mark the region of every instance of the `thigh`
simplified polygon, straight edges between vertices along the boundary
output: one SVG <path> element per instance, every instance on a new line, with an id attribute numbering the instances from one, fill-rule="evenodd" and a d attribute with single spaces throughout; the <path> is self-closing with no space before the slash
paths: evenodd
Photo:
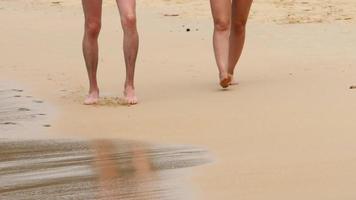
<path id="1" fill-rule="evenodd" d="M 136 17 L 136 0 L 116 0 L 120 14 L 121 17 Z"/>
<path id="2" fill-rule="evenodd" d="M 214 21 L 217 22 L 226 21 L 230 21 L 231 15 L 231 0 L 210 0 L 211 8 L 212 13 Z"/>
<path id="3" fill-rule="evenodd" d="M 248 17 L 252 2 L 254 1 L 252 0 L 232 0 L 232 6 L 231 11 L 232 9 L 232 18 L 233 22 L 237 22 L 235 21 L 242 22 L 246 22 Z"/>
<path id="4" fill-rule="evenodd" d="M 85 19 L 86 22 L 92 21 L 90 22 L 95 21 L 99 22 L 101 21 L 102 5 L 102 0 L 82 0 L 82 3 Z"/>

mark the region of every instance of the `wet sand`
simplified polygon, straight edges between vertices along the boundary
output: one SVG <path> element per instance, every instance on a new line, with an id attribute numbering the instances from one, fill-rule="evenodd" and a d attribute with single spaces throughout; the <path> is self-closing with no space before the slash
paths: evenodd
<path id="1" fill-rule="evenodd" d="M 202 148 L 186 146 L 169 146 L 155 145 L 131 141 L 114 140 L 96 140 L 92 141 L 76 140 L 7 140 L 1 139 L 0 144 L 0 193 L 1 197 L 8 200 L 33 199 L 96 199 L 128 200 L 133 199 L 137 200 L 144 199 L 170 200 L 177 199 L 192 199 L 193 195 L 189 188 L 186 180 L 187 172 L 184 168 L 202 165 L 211 161 L 211 156 Z"/>
<path id="2" fill-rule="evenodd" d="M 49 122 L 51 118 L 47 115 L 53 115 L 53 111 L 47 103 L 40 99 L 33 96 L 27 91 L 22 87 L 17 84 L 9 82 L 0 82 L 0 132 L 1 130 L 0 138 L 24 138 L 22 137 L 32 138 L 36 137 L 40 138 L 45 136 L 46 129 L 50 128 L 51 126 Z"/>
<path id="3" fill-rule="evenodd" d="M 203 148 L 184 145 L 158 145 L 135 141 L 115 140 L 83 140 L 43 139 L 51 137 L 42 132 L 50 132 L 51 124 L 45 124 L 50 110 L 44 101 L 37 99 L 29 94 L 25 89 L 7 82 L 0 85 L 0 198 L 8 200 L 62 199 L 131 200 L 185 200 L 194 199 L 194 193 L 191 188 L 187 168 L 202 165 L 212 161 L 211 155 Z M 39 140 L 22 139 L 24 138 L 43 138 Z"/>

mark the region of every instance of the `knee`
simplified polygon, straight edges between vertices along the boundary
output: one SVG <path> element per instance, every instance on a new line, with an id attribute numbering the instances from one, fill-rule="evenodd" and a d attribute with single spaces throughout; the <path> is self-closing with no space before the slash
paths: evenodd
<path id="1" fill-rule="evenodd" d="M 122 16 L 121 21 L 124 31 L 135 31 L 136 29 L 136 16 L 133 14 L 128 14 L 124 16 Z"/>
<path id="2" fill-rule="evenodd" d="M 230 27 L 230 20 L 228 19 L 224 19 L 218 18 L 220 19 L 214 19 L 214 29 L 217 31 L 228 31 Z"/>
<path id="3" fill-rule="evenodd" d="M 236 34 L 244 34 L 246 29 L 247 20 L 245 19 L 239 19 L 237 20 L 233 20 L 231 26 L 232 32 Z"/>
<path id="4" fill-rule="evenodd" d="M 97 21 L 87 21 L 85 24 L 85 31 L 86 35 L 88 35 L 90 37 L 97 38 L 100 32 L 101 28 L 101 22 Z"/>

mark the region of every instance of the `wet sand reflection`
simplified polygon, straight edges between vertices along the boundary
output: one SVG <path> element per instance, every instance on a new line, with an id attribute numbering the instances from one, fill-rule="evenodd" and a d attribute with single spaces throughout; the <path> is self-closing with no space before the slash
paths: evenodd
<path id="1" fill-rule="evenodd" d="M 163 200 L 178 199 L 191 199 L 188 184 L 181 178 L 185 173 L 185 168 L 201 165 L 210 162 L 209 154 L 204 149 L 187 146 L 167 146 L 147 144 L 140 142 L 116 140 L 75 141 L 71 140 L 38 140 L 28 141 L 0 140 L 0 195 L 1 199 L 13 200 L 30 199 L 94 199 L 117 200 L 148 200 L 159 199 Z"/>

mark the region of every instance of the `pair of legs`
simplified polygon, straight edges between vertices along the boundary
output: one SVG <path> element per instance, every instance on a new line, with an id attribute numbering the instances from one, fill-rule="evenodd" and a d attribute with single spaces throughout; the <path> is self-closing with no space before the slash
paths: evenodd
<path id="1" fill-rule="evenodd" d="M 229 85 L 233 84 L 233 76 L 236 65 L 241 55 L 244 44 L 245 39 L 245 35 L 246 25 L 249 13 L 251 6 L 253 0 L 210 0 L 213 18 L 214 20 L 214 28 L 213 43 L 215 56 L 217 64 L 219 71 L 220 85 L 224 88 L 228 87 Z"/>
<path id="2" fill-rule="evenodd" d="M 85 28 L 83 42 L 83 51 L 84 57 L 89 79 L 89 93 L 83 104 L 94 104 L 98 102 L 99 96 L 99 90 L 97 82 L 98 52 L 98 39 L 101 27 L 102 5 L 102 0 L 82 0 L 85 19 Z M 124 90 L 124 97 L 128 104 L 136 104 L 138 100 L 135 94 L 134 79 L 135 65 L 138 51 L 139 39 L 136 24 L 136 5 L 135 0 L 116 0 L 120 14 L 122 27 L 124 35 L 123 40 L 123 47 L 126 69 L 126 78 Z"/>

